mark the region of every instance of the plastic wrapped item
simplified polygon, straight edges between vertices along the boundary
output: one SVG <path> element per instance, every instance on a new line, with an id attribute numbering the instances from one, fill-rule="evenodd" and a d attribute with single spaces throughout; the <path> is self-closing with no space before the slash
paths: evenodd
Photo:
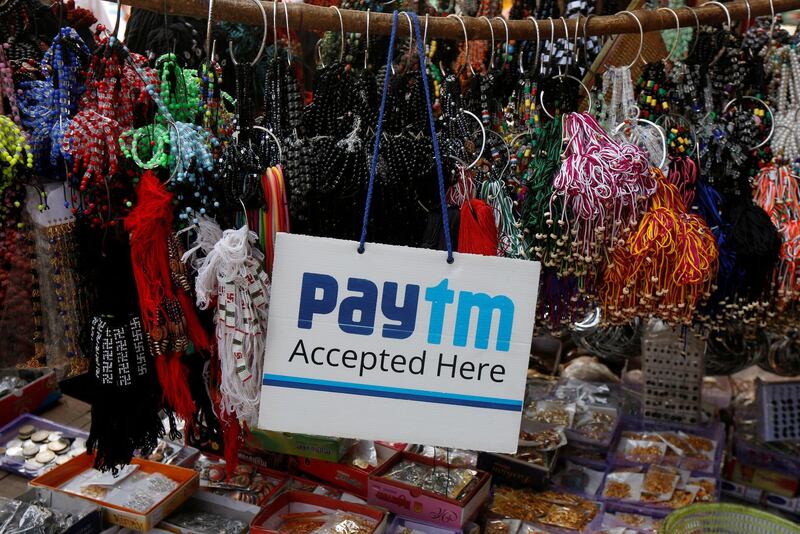
<path id="1" fill-rule="evenodd" d="M 492 519 L 487 521 L 484 531 L 484 534 L 516 534 L 520 527 L 522 521 L 515 519 Z"/>
<path id="2" fill-rule="evenodd" d="M 239 534 L 246 531 L 248 525 L 243 521 L 205 512 L 180 512 L 170 516 L 169 521 L 170 524 L 198 534 Z"/>
<path id="3" fill-rule="evenodd" d="M 524 420 L 519 435 L 519 445 L 525 447 L 541 452 L 553 451 L 567 444 L 567 438 L 565 433 L 563 427 L 546 427 L 535 425 L 526 425 Z"/>
<path id="4" fill-rule="evenodd" d="M 477 472 L 471 469 L 440 466 L 431 466 L 408 460 L 402 460 L 388 472 L 381 476 L 426 490 L 443 495 L 451 499 L 459 500 L 468 494 L 465 490 L 476 477 Z"/>
<path id="5" fill-rule="evenodd" d="M 663 459 L 667 449 L 666 443 L 658 441 L 651 441 L 631 439 L 624 440 L 623 454 L 626 461 L 638 464 L 657 464 Z"/>
<path id="6" fill-rule="evenodd" d="M 0 433 L 0 468 L 27 478 L 33 478 L 69 461 L 73 457 L 83 454 L 86 450 L 86 439 L 88 435 L 82 431 L 54 423 L 50 421 L 26 414 L 8 425 Z"/>
<path id="7" fill-rule="evenodd" d="M 351 513 L 338 510 L 329 516 L 326 522 L 318 529 L 314 531 L 314 534 L 369 534 L 374 530 L 376 523 L 371 519 Z"/>
<path id="8" fill-rule="evenodd" d="M 442 447 L 436 447 L 428 445 L 410 445 L 407 449 L 407 451 L 426 457 L 433 458 L 438 462 L 445 463 L 452 466 L 463 467 L 476 467 L 477 463 L 477 453 L 474 451 Z"/>
<path id="9" fill-rule="evenodd" d="M 194 467 L 200 474 L 200 486 L 214 493 L 228 497 L 232 499 L 251 504 L 261 504 L 284 479 L 259 471 L 255 466 L 241 463 L 236 467 L 233 474 L 228 477 L 224 460 L 213 458 L 202 454 L 197 460 Z"/>
<path id="10" fill-rule="evenodd" d="M 663 467 L 656 465 L 651 465 L 644 477 L 642 488 L 642 494 L 644 502 L 654 502 L 669 501 L 672 497 L 679 482 L 681 477 L 676 471 L 667 467 Z"/>
<path id="11" fill-rule="evenodd" d="M 81 518 L 70 514 L 51 509 L 36 503 L 23 502 L 0 497 L 0 531 L 4 534 L 57 534 L 64 531 L 77 522 Z"/>
<path id="12" fill-rule="evenodd" d="M 715 479 L 708 477 L 690 477 L 686 483 L 687 486 L 698 486 L 698 491 L 695 498 L 696 502 L 715 502 L 717 499 L 717 483 Z"/>
<path id="13" fill-rule="evenodd" d="M 584 531 L 597 516 L 600 511 L 600 505 L 575 495 L 553 491 L 535 492 L 525 489 L 514 489 L 499 485 L 495 490 L 494 497 L 489 507 L 490 512 L 509 518 L 513 518 L 541 525 L 579 531 Z"/>
<path id="14" fill-rule="evenodd" d="M 585 495 L 591 498 L 595 495 L 602 484 L 604 476 L 604 472 L 591 469 L 588 467 L 570 462 L 566 462 L 565 468 L 556 474 L 553 481 L 557 486 L 573 493 L 577 493 Z"/>
<path id="15" fill-rule="evenodd" d="M 565 427 L 571 427 L 576 410 L 575 403 L 565 403 L 558 401 L 544 400 L 536 403 L 535 411 L 526 417 L 534 421 Z"/>
<path id="16" fill-rule="evenodd" d="M 643 481 L 644 483 L 644 474 L 640 473 L 626 472 L 617 471 L 607 474 L 602 494 L 604 498 L 623 501 L 631 501 L 635 502 L 641 500 Z"/>
<path id="17" fill-rule="evenodd" d="M 89 469 L 80 473 L 61 487 L 62 491 L 88 497 L 104 503 L 120 506 L 142 513 L 148 512 L 167 497 L 178 487 L 179 483 L 160 473 L 146 473 L 138 470 L 139 465 L 128 465 L 119 470 L 117 476 L 110 472 L 101 472 L 94 469 Z"/>

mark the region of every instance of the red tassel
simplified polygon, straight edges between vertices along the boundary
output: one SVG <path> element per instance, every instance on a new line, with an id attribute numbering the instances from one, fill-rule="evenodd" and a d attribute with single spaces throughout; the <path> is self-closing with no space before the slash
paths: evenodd
<path id="1" fill-rule="evenodd" d="M 241 430 L 237 417 L 224 411 L 221 415 L 220 422 L 223 433 L 223 442 L 224 454 L 226 465 L 226 472 L 229 477 L 233 476 L 239 461 L 238 455 Z"/>
<path id="2" fill-rule="evenodd" d="M 463 204 L 460 211 L 460 223 L 458 241 L 458 252 L 493 256 L 497 256 L 498 242 L 498 234 L 492 207 L 482 200 L 476 199 L 468 199 Z"/>
<path id="3" fill-rule="evenodd" d="M 200 321 L 190 297 L 182 289 L 178 289 L 177 294 L 186 322 L 187 334 L 193 345 L 196 351 L 202 351 L 206 352 L 210 350 L 211 341 L 208 334 Z"/>
<path id="4" fill-rule="evenodd" d="M 159 381 L 162 387 L 163 396 L 166 402 L 170 406 L 177 416 L 186 421 L 191 421 L 196 409 L 187 380 L 188 370 L 181 360 L 180 354 L 174 353 L 168 355 L 164 355 L 154 358 Z"/>
<path id="5" fill-rule="evenodd" d="M 166 316 L 166 310 L 162 309 L 165 298 L 174 298 L 172 290 L 167 245 L 173 218 L 172 196 L 152 172 L 148 171 L 143 174 L 137 189 L 137 203 L 124 222 L 125 229 L 130 233 L 130 242 L 132 266 L 138 292 L 140 308 L 146 331 L 151 332 L 157 325 L 158 310 Z"/>

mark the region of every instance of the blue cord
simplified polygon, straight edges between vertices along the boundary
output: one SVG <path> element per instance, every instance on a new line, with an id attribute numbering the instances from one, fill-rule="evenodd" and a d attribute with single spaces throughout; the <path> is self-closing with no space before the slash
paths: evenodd
<path id="1" fill-rule="evenodd" d="M 360 254 L 364 254 L 367 229 L 376 173 L 382 128 L 389 83 L 397 25 L 398 16 L 398 12 L 394 11 L 387 58 L 387 63 L 376 131 L 376 135 L 371 163 L 369 180 L 361 234 L 358 250 Z"/>
<path id="2" fill-rule="evenodd" d="M 431 103 L 428 79 L 425 67 L 425 59 L 418 17 L 414 12 L 410 13 L 413 20 L 423 85 L 437 171 L 447 254 L 447 262 L 452 264 L 454 260 L 445 195 L 444 181 L 438 139 L 436 135 Z M 364 253 L 370 209 L 374 187 L 385 106 L 387 98 L 398 18 L 398 12 L 394 11 L 384 82 L 371 164 L 369 181 L 362 225 L 362 229 L 358 253 Z"/>

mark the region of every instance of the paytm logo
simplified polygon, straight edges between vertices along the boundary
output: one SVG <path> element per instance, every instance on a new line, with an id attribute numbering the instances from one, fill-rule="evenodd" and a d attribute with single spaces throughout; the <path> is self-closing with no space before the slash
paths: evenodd
<path id="1" fill-rule="evenodd" d="M 375 282 L 362 278 L 347 278 L 347 295 L 339 301 L 339 284 L 334 277 L 326 274 L 305 272 L 303 275 L 298 318 L 298 328 L 311 330 L 315 315 L 329 315 L 338 311 L 338 325 L 343 332 L 359 335 L 372 335 L 376 328 L 376 318 L 379 309 L 382 317 L 380 331 L 381 337 L 393 339 L 406 339 L 415 332 L 421 291 L 420 285 L 406 284 L 401 293 L 398 282 L 385 281 L 380 291 Z M 474 347 L 478 349 L 487 349 L 495 315 L 499 316 L 495 346 L 496 351 L 509 351 L 514 314 L 514 302 L 505 295 L 491 296 L 487 294 L 460 290 L 456 299 L 456 291 L 450 288 L 448 279 L 444 278 L 436 285 L 424 289 L 424 300 L 430 307 L 430 318 L 427 328 L 427 341 L 432 344 L 441 344 L 445 324 L 445 313 L 448 306 L 455 305 L 456 310 L 455 323 L 452 329 L 454 346 L 466 347 L 473 312 L 477 310 L 477 320 Z"/>

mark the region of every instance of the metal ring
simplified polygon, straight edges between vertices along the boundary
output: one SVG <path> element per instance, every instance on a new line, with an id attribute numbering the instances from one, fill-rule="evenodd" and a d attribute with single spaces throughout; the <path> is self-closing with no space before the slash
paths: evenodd
<path id="1" fill-rule="evenodd" d="M 687 51 L 686 57 L 691 56 L 694 52 L 696 48 L 699 36 L 700 30 L 700 21 L 695 9 L 687 6 L 682 6 L 677 9 L 687 9 L 691 13 L 695 20 L 695 31 L 691 49 Z"/>
<path id="2" fill-rule="evenodd" d="M 283 154 L 280 140 L 278 138 L 273 132 L 262 126 L 256 125 L 252 127 L 255 129 L 261 130 L 268 134 L 272 138 L 276 144 L 279 152 L 279 163 L 283 158 Z"/>
<path id="3" fill-rule="evenodd" d="M 284 7 L 284 11 L 285 21 L 287 36 L 287 48 L 286 46 L 287 54 L 287 61 L 289 66 L 291 66 L 291 42 L 289 21 L 288 8 L 288 4 L 287 0 L 283 0 L 282 4 Z"/>
<path id="4" fill-rule="evenodd" d="M 553 77 L 553 79 L 566 78 L 570 79 L 578 83 L 585 92 L 588 97 L 588 105 L 587 109 L 591 110 L 593 107 L 593 99 L 591 93 L 586 86 L 581 80 L 574 76 L 567 74 L 560 74 Z M 547 110 L 544 104 L 544 95 L 545 91 L 544 88 L 539 92 L 540 100 L 540 104 L 544 113 L 550 118 L 553 119 L 554 117 Z"/>
<path id="5" fill-rule="evenodd" d="M 716 5 L 724 10 L 727 20 L 728 31 L 730 31 L 732 27 L 732 21 L 731 17 L 730 12 L 726 6 L 722 3 L 716 0 L 711 0 L 700 5 L 703 6 L 710 4 Z"/>
<path id="6" fill-rule="evenodd" d="M 745 99 L 753 100 L 761 104 L 767 111 L 770 115 L 770 130 L 766 138 L 760 143 L 748 149 L 749 150 L 755 150 L 767 144 L 773 136 L 775 128 L 775 124 L 774 115 L 771 109 L 762 99 L 751 96 L 743 96 L 732 99 L 724 106 L 722 111 L 723 115 L 735 101 Z"/>
<path id="7" fill-rule="evenodd" d="M 260 61 L 267 42 L 268 26 L 268 21 L 266 11 L 260 0 L 252 0 L 258 7 L 262 15 L 262 19 L 264 28 L 261 44 L 257 54 L 254 59 L 250 64 L 252 68 Z M 228 40 L 229 47 L 228 49 L 231 60 L 235 66 L 239 64 L 234 55 L 233 48 L 233 44 L 232 40 Z M 274 15 L 275 4 L 273 4 L 273 13 Z"/>
<path id="8" fill-rule="evenodd" d="M 339 64 L 343 61 L 344 56 L 345 40 L 345 35 L 342 15 L 340 9 L 336 6 L 329 6 L 334 9 L 337 13 L 338 17 L 340 21 L 340 49 Z"/>
<path id="9" fill-rule="evenodd" d="M 675 19 L 676 23 L 676 34 L 671 48 L 666 60 L 670 60 L 676 51 L 677 47 L 680 42 L 680 21 L 676 11 L 668 7 L 660 7 L 656 11 L 666 10 L 672 14 Z"/>
<path id="10" fill-rule="evenodd" d="M 640 33 L 640 41 L 638 51 L 636 56 L 632 62 L 626 68 L 631 69 L 636 63 L 640 58 L 645 65 L 646 63 L 642 57 L 643 46 L 644 42 L 644 36 L 643 27 L 640 20 L 638 18 L 633 12 L 625 10 L 618 13 L 621 14 L 625 14 L 629 15 L 634 18 L 639 29 Z"/>
<path id="11" fill-rule="evenodd" d="M 406 16 L 409 26 L 409 47 L 404 64 L 407 69 L 408 66 L 408 62 L 414 50 L 413 45 L 414 34 L 414 30 L 410 16 L 407 11 L 401 11 L 400 14 Z"/>
<path id="12" fill-rule="evenodd" d="M 509 51 L 509 32 L 508 25 L 505 19 L 498 16 L 493 19 L 499 19 L 504 26 L 505 32 L 505 46 L 504 50 L 505 52 L 503 58 L 503 66 L 505 66 L 507 62 L 507 59 Z M 427 14 L 426 17 L 427 19 Z"/>
<path id="13" fill-rule="evenodd" d="M 213 10 L 214 0 L 209 0 L 208 8 L 207 23 L 207 29 L 205 47 L 206 57 L 209 62 L 213 61 L 212 38 L 213 14 Z"/>
<path id="14" fill-rule="evenodd" d="M 474 161 L 470 165 L 466 167 L 466 171 L 467 170 L 474 168 L 483 156 L 483 153 L 485 149 L 486 139 L 486 130 L 480 118 L 476 115 L 468 110 L 462 108 L 460 111 L 472 117 L 478 123 L 481 130 L 482 138 L 481 144 L 481 148 L 478 155 Z"/>
<path id="15" fill-rule="evenodd" d="M 495 44 L 495 37 L 494 33 L 493 26 L 489 18 L 485 16 L 481 16 L 480 19 L 485 20 L 489 28 L 491 36 L 490 60 L 489 65 L 490 70 L 494 68 Z"/>
<path id="16" fill-rule="evenodd" d="M 526 18 L 532 21 L 536 34 L 536 50 L 534 60 L 534 68 L 539 64 L 540 56 L 540 44 L 541 46 L 540 31 L 536 20 L 533 16 L 529 16 Z M 524 74 L 523 59 L 524 53 L 523 55 L 521 46 L 520 49 L 518 59 L 518 67 L 520 74 Z"/>
<path id="17" fill-rule="evenodd" d="M 468 35 L 465 24 L 461 16 L 454 14 L 450 14 L 446 17 L 453 17 L 457 19 L 462 27 L 464 35 L 464 63 L 456 74 L 460 74 L 467 65 L 469 65 L 470 70 L 473 75 L 475 74 L 474 68 L 473 68 L 469 58 L 469 40 Z"/>
<path id="18" fill-rule="evenodd" d="M 370 9 L 368 8 L 366 12 L 366 43 L 364 57 L 364 69 L 367 69 L 368 64 L 369 46 L 369 40 L 370 18 Z"/>
<path id="19" fill-rule="evenodd" d="M 647 124 L 655 128 L 661 138 L 662 142 L 662 157 L 660 162 L 658 166 L 659 169 L 663 168 L 665 163 L 666 163 L 667 153 L 666 137 L 664 131 L 660 126 L 653 122 L 646 119 L 638 118 L 633 118 L 634 121 Z M 626 125 L 626 122 L 622 122 L 613 130 L 613 134 L 618 133 L 621 128 Z"/>

